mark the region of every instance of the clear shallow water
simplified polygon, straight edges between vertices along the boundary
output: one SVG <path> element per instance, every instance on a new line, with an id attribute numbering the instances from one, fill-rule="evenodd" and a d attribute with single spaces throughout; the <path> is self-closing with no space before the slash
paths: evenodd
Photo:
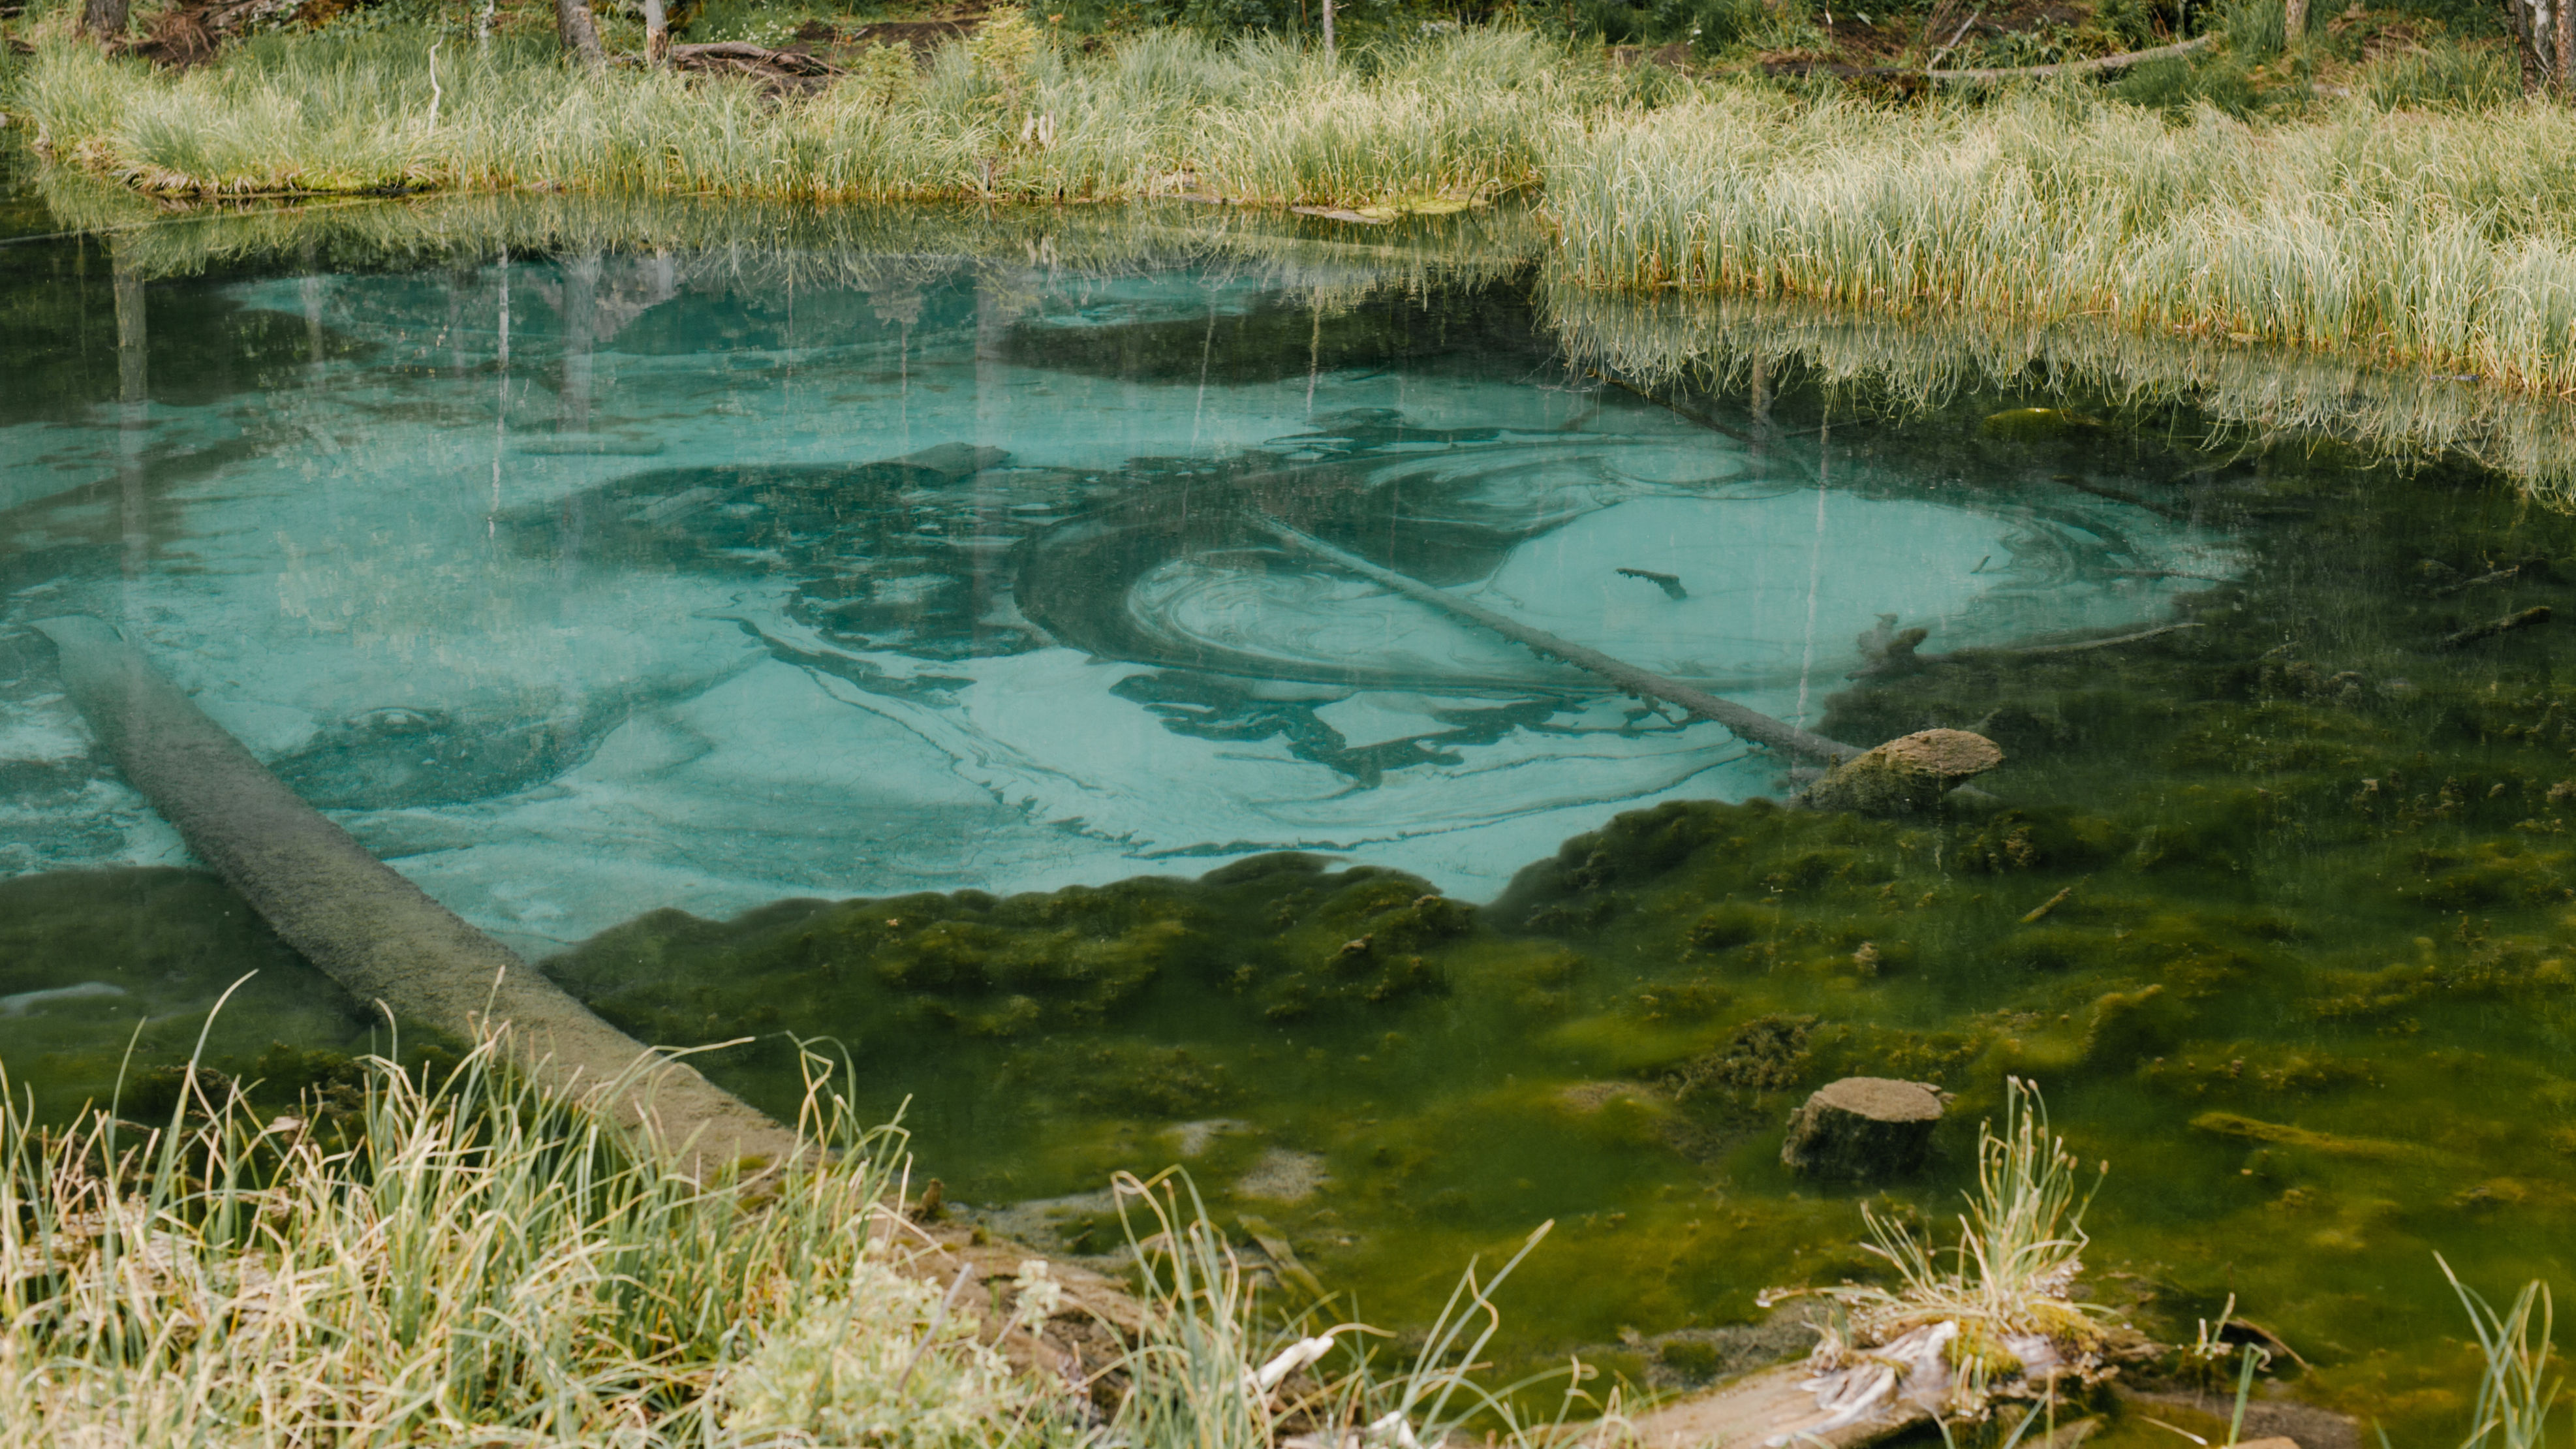
<path id="1" fill-rule="evenodd" d="M 1633 1380 L 1687 1384 L 1746 1347 L 1759 1288 L 1866 1275 L 1854 1193 L 1779 1169 L 1780 1118 L 1812 1087 L 1849 1072 L 1920 1077 L 1959 1093 L 1925 1176 L 1884 1190 L 1896 1207 L 1945 1212 L 2007 1073 L 2039 1079 L 2078 1153 L 2114 1165 L 2092 1220 L 2096 1290 L 2173 1339 L 2234 1296 L 2313 1364 L 2294 1392 L 2381 1420 L 2399 1443 L 2456 1441 L 2469 1377 L 2436 1251 L 2488 1289 L 2565 1273 L 2576 1217 L 2570 645 L 2576 520 L 2473 468 L 2394 468 L 2310 435 L 2246 437 L 2152 391 L 2091 394 L 2046 375 L 1898 409 L 1817 381 L 1825 327 L 1731 327 L 1732 352 L 1670 320 L 1534 311 L 1527 270 L 1465 229 L 1384 238 L 1162 217 L 686 216 L 585 256 L 594 218 L 478 230 L 435 208 L 358 210 L 303 230 L 260 219 L 0 250 L 0 301 L 37 360 L 1 398 L 0 1063 L 57 1109 L 105 1089 L 140 1015 L 146 1063 L 183 1056 L 217 991 L 259 968 L 214 1032 L 217 1060 L 293 1088 L 318 1068 L 295 1048 L 364 1048 L 365 1016 L 253 923 L 177 846 L 90 746 L 24 621 L 77 607 L 119 622 L 299 788 L 458 909 L 530 950 L 615 1022 L 663 1042 L 765 1035 L 707 1065 L 772 1110 L 793 1104 L 790 1031 L 846 1044 L 866 1111 L 908 1109 L 924 1168 L 1002 1226 L 1075 1254 L 1112 1241 L 1096 1191 L 1110 1170 L 1187 1163 L 1223 1220 L 1259 1216 L 1374 1322 L 1424 1322 L 1465 1260 L 1560 1221 L 1505 1303 L 1516 1359 L 1578 1348 Z M 1862 744 L 1930 725 L 1982 728 L 2006 747 L 1993 810 L 1894 823 L 1722 802 L 1785 791 L 1780 764 L 1358 582 L 1288 557 L 1245 522 L 1257 510 L 1528 621 Z M 1731 381 L 1637 395 L 1565 364 L 1610 346 L 1713 350 Z M 1854 679 L 1866 630 L 1926 627 L 1925 668 Z M 2013 652 L 2055 630 L 2197 625 L 2118 650 Z M 510 261 L 511 357 L 499 361 L 500 237 L 567 239 Z M 2461 630 L 2544 604 L 2563 621 L 2455 644 Z M 143 335 L 118 327 L 116 256 L 141 284 Z"/>
<path id="2" fill-rule="evenodd" d="M 18 422 L 0 433 L 19 571 L 10 617 L 91 611 L 120 624 L 286 779 L 468 919 L 541 953 L 661 905 L 725 915 L 787 895 L 1038 889 L 1286 848 L 1356 854 L 1475 899 L 1616 807 L 1773 792 L 1779 768 L 1714 725 L 1669 719 L 1437 610 L 1285 554 L 1241 523 L 1248 508 L 1325 528 L 1528 623 L 1811 725 L 1881 615 L 1931 630 L 1930 651 L 2159 617 L 2171 593 L 2232 568 L 2225 539 L 2061 483 L 1966 499 L 1935 478 L 1834 457 L 1817 437 L 1729 436 L 1557 365 L 1515 302 L 1473 290 L 1318 309 L 1233 271 L 1148 258 L 1109 278 L 959 262 L 913 266 L 901 293 L 747 286 L 719 257 L 610 254 L 395 272 L 251 276 L 196 289 L 245 331 L 304 333 L 304 360 L 272 363 L 263 387 L 219 389 L 166 360 L 150 381 L 176 394 Z M 175 838 L 103 771 L 1 802 L 11 871 L 179 860 Z M 9 752 L 69 768 L 87 735 L 60 697 L 30 693 L 0 711 Z M 1675 575 L 1682 599 L 1619 568 Z"/>

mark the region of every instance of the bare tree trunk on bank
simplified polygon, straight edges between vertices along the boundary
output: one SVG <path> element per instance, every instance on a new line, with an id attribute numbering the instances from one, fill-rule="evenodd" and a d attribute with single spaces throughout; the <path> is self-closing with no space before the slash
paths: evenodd
<path id="1" fill-rule="evenodd" d="M 2507 27 L 2514 38 L 2524 91 L 2528 96 L 2550 91 L 2564 97 L 2571 93 L 2570 74 L 2576 67 L 2576 9 L 2568 0 L 2505 0 Z"/>
<path id="2" fill-rule="evenodd" d="M 644 13 L 646 25 L 646 60 L 648 65 L 658 67 L 666 62 L 669 46 L 669 36 L 666 11 L 663 0 L 644 0 Z"/>
<path id="3" fill-rule="evenodd" d="M 559 40 L 566 54 L 574 57 L 586 68 L 594 70 L 605 69 L 605 59 L 595 22 L 586 0 L 556 0 Z"/>
<path id="4" fill-rule="evenodd" d="M 2571 60 L 2576 60 L 2576 14 L 2572 14 L 2569 0 L 2556 0 L 2553 30 L 2553 71 L 2560 95 L 2564 97 L 2570 93 Z"/>
<path id="5" fill-rule="evenodd" d="M 102 41 L 111 41 L 121 38 L 127 30 L 129 14 L 129 0 L 86 0 L 79 20 L 78 33 Z"/>

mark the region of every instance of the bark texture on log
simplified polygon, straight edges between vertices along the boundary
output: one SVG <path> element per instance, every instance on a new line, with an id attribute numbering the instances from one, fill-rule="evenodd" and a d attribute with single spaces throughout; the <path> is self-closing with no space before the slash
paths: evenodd
<path id="1" fill-rule="evenodd" d="M 1898 738 L 1835 767 L 1807 791 L 1807 802 L 1813 808 L 1885 816 L 1933 810 L 1948 791 L 2003 762 L 2003 751 L 1987 738 L 1969 731 L 1934 729 Z"/>
<path id="2" fill-rule="evenodd" d="M 1256 528 L 1296 550 L 1509 638 L 1544 656 L 1556 658 L 1602 678 L 1629 693 L 1672 703 L 1696 716 L 1719 723 L 1744 739 L 1795 755 L 1837 764 L 1861 756 L 1864 752 L 1548 633 L 1392 570 L 1386 569 L 1263 514 L 1253 513 L 1249 519 Z"/>
<path id="3" fill-rule="evenodd" d="M 1863 1181 L 1909 1174 L 1920 1166 L 1944 1107 L 1940 1091 L 1925 1084 L 1886 1078 L 1852 1077 L 1834 1082 L 1812 1094 L 1792 1115 L 1781 1161 L 1796 1172 L 1815 1177 Z"/>
<path id="4" fill-rule="evenodd" d="M 795 1135 L 682 1062 L 663 1062 L 499 944 L 428 897 L 303 801 L 111 628 L 92 617 L 66 616 L 34 624 L 57 646 L 63 688 L 127 779 L 293 948 L 363 1002 L 471 1039 L 485 1023 L 509 1022 L 515 1058 L 549 1089 L 577 1098 L 624 1080 L 616 1099 L 599 1104 L 610 1117 L 631 1124 L 651 1123 L 674 1149 L 694 1136 L 693 1155 L 714 1163 L 752 1155 L 782 1160 L 795 1146 Z"/>
<path id="5" fill-rule="evenodd" d="M 86 0 L 81 13 L 78 28 L 79 33 L 87 37 L 104 41 L 113 41 L 123 38 L 128 27 L 130 0 Z"/>

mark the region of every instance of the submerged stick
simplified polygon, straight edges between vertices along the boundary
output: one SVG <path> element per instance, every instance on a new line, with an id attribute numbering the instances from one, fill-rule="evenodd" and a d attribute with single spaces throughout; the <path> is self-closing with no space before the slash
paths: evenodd
<path id="1" fill-rule="evenodd" d="M 1863 751 L 1672 680 L 1522 623 L 1400 573 L 1382 567 L 1259 512 L 1247 514 L 1254 526 L 1288 547 L 1499 634 L 1546 657 L 1553 657 L 1607 679 L 1627 693 L 1672 703 L 1695 716 L 1721 724 L 1740 737 L 1787 753 L 1837 764 L 1860 755 Z"/>
<path id="2" fill-rule="evenodd" d="M 621 1090 L 601 1107 L 629 1125 L 650 1123 L 665 1142 L 718 1162 L 751 1155 L 783 1159 L 796 1144 L 795 1134 L 679 1061 L 637 1068 L 657 1054 L 605 1021 L 498 942 L 441 906 L 303 801 L 110 627 L 95 618 L 71 615 L 34 624 L 57 648 L 64 689 L 128 780 L 291 946 L 359 999 L 463 1037 L 506 1020 L 517 1059 L 545 1085 L 574 1099 L 617 1083 Z"/>
<path id="3" fill-rule="evenodd" d="M 2552 617 L 2551 609 L 2544 604 L 2463 629 L 2442 639 L 2439 647 L 2447 650 L 2547 623 Z"/>

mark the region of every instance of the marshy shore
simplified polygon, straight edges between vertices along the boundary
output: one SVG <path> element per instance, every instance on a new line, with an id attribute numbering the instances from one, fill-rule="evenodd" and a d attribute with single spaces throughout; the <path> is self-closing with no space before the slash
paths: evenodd
<path id="1" fill-rule="evenodd" d="M 565 65 L 547 39 L 509 32 L 484 39 L 405 22 L 256 37 L 184 72 L 160 71 L 41 26 L 5 81 L 5 106 L 48 161 L 169 201 L 440 191 L 713 196 L 801 203 L 957 201 L 1051 205 L 1164 198 L 1324 213 L 1346 228 L 1509 201 L 1536 207 L 1542 265 L 1567 288 L 1631 295 L 1748 295 L 1910 316 L 2098 325 L 2226 347 L 2262 343 L 2543 394 L 2576 391 L 2575 117 L 2552 100 L 2501 98 L 2499 53 L 2405 56 L 2354 72 L 2341 94 L 2235 116 L 2167 77 L 2182 102 L 2152 105 L 2081 79 L 1897 98 L 1802 82 L 1633 62 L 1510 27 L 1450 27 L 1328 56 L 1291 40 L 1155 30 L 1076 46 L 1015 11 L 923 55 L 876 46 L 836 76 L 787 92 L 746 77 Z M 2249 10 L 2215 50 L 2170 65 L 2244 66 L 2282 47 Z"/>

